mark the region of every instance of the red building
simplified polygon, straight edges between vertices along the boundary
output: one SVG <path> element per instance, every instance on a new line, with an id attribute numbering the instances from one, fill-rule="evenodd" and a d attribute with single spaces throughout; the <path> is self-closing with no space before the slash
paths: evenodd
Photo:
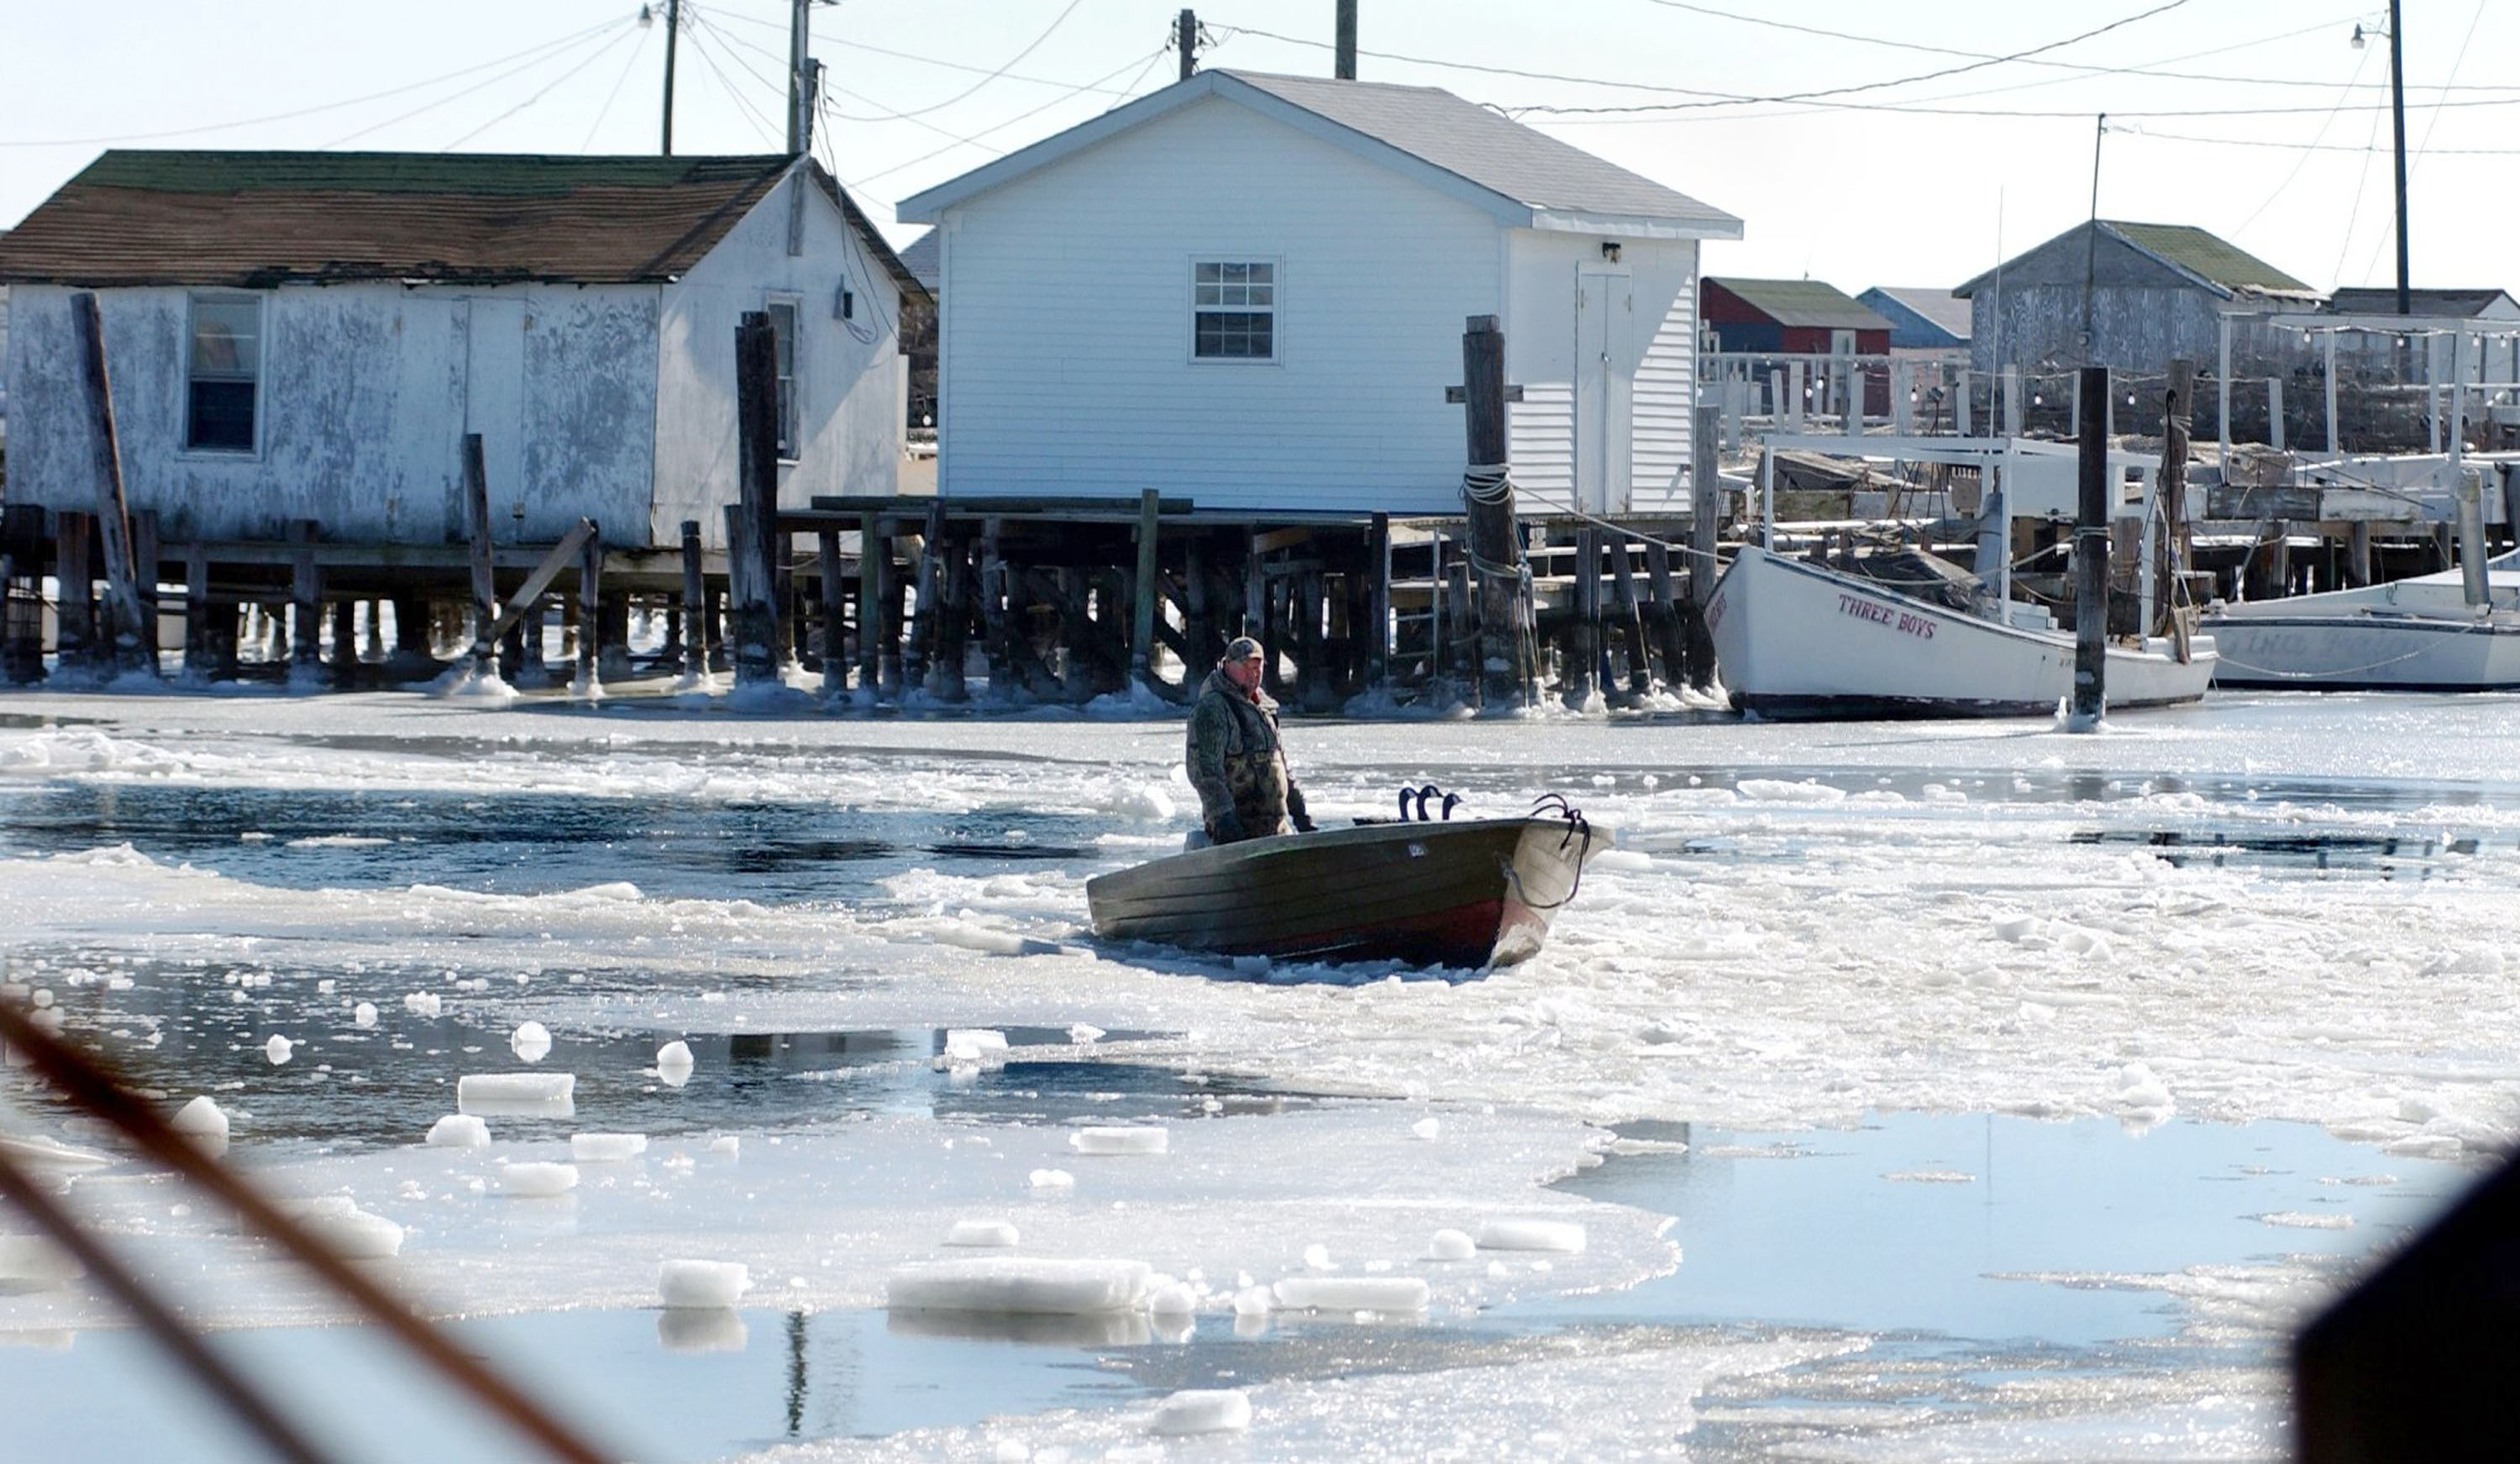
<path id="1" fill-rule="evenodd" d="M 1700 318 L 1716 338 L 1716 349 L 1728 353 L 1793 355 L 1883 355 L 1888 352 L 1892 322 L 1822 282 L 1703 277 L 1700 284 Z"/>

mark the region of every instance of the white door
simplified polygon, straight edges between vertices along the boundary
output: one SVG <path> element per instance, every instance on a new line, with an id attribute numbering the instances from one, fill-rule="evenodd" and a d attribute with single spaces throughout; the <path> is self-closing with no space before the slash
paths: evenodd
<path id="1" fill-rule="evenodd" d="M 525 307 L 523 300 L 475 297 L 465 309 L 465 351 L 464 432 L 481 434 L 493 539 L 508 541 L 516 538 L 516 508 L 527 502 L 520 428 L 524 386 L 523 345 Z M 455 542 L 466 542 L 472 529 L 463 502 L 461 455 L 455 459 L 455 500 L 449 525 Z"/>
<path id="2" fill-rule="evenodd" d="M 1573 455 L 1576 503 L 1587 512 L 1601 513 L 1625 511 L 1630 498 L 1633 361 L 1633 282 L 1629 273 L 1586 268 L 1578 272 L 1575 325 Z"/>

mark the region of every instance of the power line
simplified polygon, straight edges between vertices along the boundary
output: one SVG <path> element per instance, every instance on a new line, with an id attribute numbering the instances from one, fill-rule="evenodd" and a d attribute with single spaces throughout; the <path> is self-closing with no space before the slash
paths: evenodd
<path id="1" fill-rule="evenodd" d="M 2371 53 L 2367 47 L 2359 54 L 2354 76 L 2339 94 L 2337 104 L 2322 121 L 2309 144 L 2302 147 L 2292 168 L 2232 232 L 2236 234 L 2244 233 L 2297 179 L 2333 123 Z"/>
<path id="2" fill-rule="evenodd" d="M 994 68 L 891 49 L 871 43 L 831 36 L 818 37 L 818 44 L 826 44 L 947 69 L 1038 85 L 1057 87 L 1069 92 L 1076 90 L 1110 90 L 1090 86 L 1081 89 L 1068 81 L 1026 74 L 1007 68 Z M 724 19 L 777 32 L 784 37 L 788 32 L 787 24 L 730 12 Z"/>
<path id="3" fill-rule="evenodd" d="M 626 31 L 608 41 L 567 70 L 522 101 L 472 129 L 446 146 L 442 151 L 452 151 L 538 103 L 552 92 L 583 72 L 606 53 L 636 32 Z"/>
<path id="4" fill-rule="evenodd" d="M 548 61 L 557 60 L 572 49 L 606 30 L 621 29 L 634 23 L 632 18 L 627 18 L 571 37 L 571 43 L 558 50 L 539 48 L 545 53 L 476 83 L 400 114 L 353 131 L 323 145 L 327 149 L 336 148 L 433 111 L 539 67 Z"/>
<path id="5" fill-rule="evenodd" d="M 420 90 L 489 68 L 570 46 L 610 29 L 635 23 L 633 18 L 625 17 L 577 31 L 506 56 L 469 66 L 453 71 L 362 96 L 247 119 L 141 133 L 68 139 L 0 139 L 0 147 L 22 148 L 101 146 L 119 143 L 151 141 L 246 128 L 340 110 Z"/>
<path id="6" fill-rule="evenodd" d="M 887 111 L 883 115 L 871 117 L 840 114 L 844 120 L 866 121 L 910 119 L 954 106 L 1000 78 L 1047 41 L 1078 8 L 1083 0 L 1070 0 L 1067 4 L 1044 30 L 1002 67 L 990 71 L 968 88 L 945 100 L 912 111 Z"/>
<path id="7" fill-rule="evenodd" d="M 718 62 L 711 46 L 701 44 L 702 26 L 692 23 L 698 19 L 695 9 L 686 2 L 682 15 L 686 29 L 686 37 L 693 42 L 693 48 L 729 97 L 770 140 L 773 151 L 784 149 L 786 140 L 784 130 L 770 121 L 735 83 Z M 713 37 L 717 34 L 712 27 L 707 33 Z M 730 54 L 730 60 L 741 61 Z"/>
<path id="8" fill-rule="evenodd" d="M 645 33 L 643 28 L 639 42 L 632 51 L 582 143 L 581 153 L 591 149 L 595 138 L 641 56 L 644 54 Z"/>
<path id="9" fill-rule="evenodd" d="M 1168 44 L 1142 58 L 1134 59 L 1102 76 L 977 132 L 960 142 L 948 145 L 868 176 L 861 183 L 868 184 L 909 169 L 966 145 L 989 147 L 978 140 L 1029 118 L 1085 92 L 1098 89 L 1133 66 L 1139 66 L 1138 74 L 1128 86 L 1132 95 L 1154 65 L 1170 53 Z"/>

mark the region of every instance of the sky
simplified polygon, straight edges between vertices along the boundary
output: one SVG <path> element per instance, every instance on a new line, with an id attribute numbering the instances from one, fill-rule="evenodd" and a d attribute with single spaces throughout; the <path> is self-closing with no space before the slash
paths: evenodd
<path id="1" fill-rule="evenodd" d="M 1707 273 L 1826 280 L 1853 293 L 1874 285 L 1949 287 L 2077 224 L 2092 211 L 2096 140 L 2100 216 L 2204 227 L 2318 288 L 2394 282 L 2387 11 L 2343 0 L 1929 0 L 1900 8 L 1866 0 L 1360 0 L 1361 78 L 1446 88 L 1744 218 L 1746 239 L 1706 246 Z M 108 147 L 652 154 L 660 143 L 665 0 L 643 26 L 638 0 L 436 0 L 425 7 L 327 0 L 124 0 L 113 21 L 58 0 L 0 0 L 0 227 L 16 222 Z M 922 231 L 892 221 L 896 201 L 1175 80 L 1174 0 L 816 0 L 810 25 L 827 83 L 816 150 L 899 244 Z M 2491 59 L 2520 54 L 2520 4 L 2509 0 L 2407 0 L 2403 18 L 2413 285 L 2520 288 L 2520 79 Z M 784 146 L 787 0 L 685 0 L 675 93 L 676 153 L 760 153 Z M 1334 0 L 1215 0 L 1200 9 L 1200 66 L 1328 75 Z"/>

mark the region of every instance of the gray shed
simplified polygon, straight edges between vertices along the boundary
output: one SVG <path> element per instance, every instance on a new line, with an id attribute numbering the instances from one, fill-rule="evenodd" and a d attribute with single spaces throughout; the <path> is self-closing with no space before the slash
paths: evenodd
<path id="1" fill-rule="evenodd" d="M 2220 351 L 2222 317 L 2233 315 L 2233 369 L 2253 373 L 2283 366 L 2303 353 L 2298 333 L 2269 329 L 2262 320 L 2276 313 L 2312 309 L 2321 297 L 2312 287 L 2205 231 L 2191 226 L 2103 220 L 2081 224 L 1959 286 L 1952 292 L 1971 301 L 1972 365 L 1983 372 L 2013 364 L 2036 370 L 2094 364 L 2140 376 L 2158 374 L 2172 358 L 2184 357 L 2210 368 Z M 2088 353 L 2083 341 L 2087 295 L 2091 337 Z"/>

